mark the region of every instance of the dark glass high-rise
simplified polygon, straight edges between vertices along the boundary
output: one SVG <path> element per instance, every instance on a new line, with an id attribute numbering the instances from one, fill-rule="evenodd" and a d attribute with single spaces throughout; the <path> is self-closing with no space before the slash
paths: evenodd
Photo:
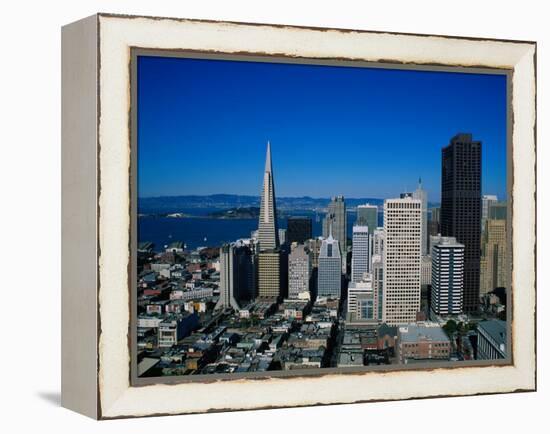
<path id="1" fill-rule="evenodd" d="M 449 145 L 442 149 L 441 206 L 440 224 L 442 236 L 454 236 L 457 241 L 465 245 L 464 258 L 464 285 L 463 304 L 465 313 L 478 311 L 479 303 L 480 271 L 481 202 L 481 183 L 482 145 L 481 141 L 474 141 L 471 134 L 461 133 L 452 138 Z"/>

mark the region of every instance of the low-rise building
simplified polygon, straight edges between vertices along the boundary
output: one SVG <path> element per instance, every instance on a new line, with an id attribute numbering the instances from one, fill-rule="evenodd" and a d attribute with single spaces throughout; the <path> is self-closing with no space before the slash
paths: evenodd
<path id="1" fill-rule="evenodd" d="M 162 320 L 158 328 L 158 347 L 171 347 L 190 334 L 194 328 L 198 326 L 198 316 L 195 314 L 188 314 L 186 315 L 180 315 L 168 317 Z"/>
<path id="2" fill-rule="evenodd" d="M 451 349 L 451 344 L 449 339 L 438 323 L 427 322 L 423 323 L 410 324 L 398 328 L 398 357 L 399 363 L 407 363 L 410 361 L 449 360 Z"/>
<path id="3" fill-rule="evenodd" d="M 477 326 L 477 360 L 488 360 L 501 359 L 506 357 L 507 333 L 506 321 L 492 319 L 494 320 L 481 321 Z"/>

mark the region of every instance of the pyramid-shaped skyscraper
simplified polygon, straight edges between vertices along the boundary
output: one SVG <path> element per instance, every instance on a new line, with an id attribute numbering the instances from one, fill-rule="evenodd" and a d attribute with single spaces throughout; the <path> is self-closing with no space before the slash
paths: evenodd
<path id="1" fill-rule="evenodd" d="M 278 234 L 278 227 L 276 215 L 276 207 L 274 182 L 271 158 L 271 151 L 270 144 L 268 141 L 267 146 L 263 185 L 261 196 L 259 219 L 258 234 L 259 247 L 260 251 L 264 251 L 276 249 L 279 245 Z"/>

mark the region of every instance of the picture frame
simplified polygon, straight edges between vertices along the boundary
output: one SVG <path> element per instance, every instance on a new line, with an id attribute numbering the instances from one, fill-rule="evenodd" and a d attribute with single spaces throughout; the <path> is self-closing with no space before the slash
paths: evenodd
<path id="1" fill-rule="evenodd" d="M 101 14 L 64 26 L 62 33 L 62 220 L 62 405 L 92 418 L 101 419 L 267 408 L 529 391 L 536 390 L 535 312 L 536 290 L 535 268 L 536 240 L 536 42 L 514 41 L 332 29 Z M 335 63 L 430 70 L 504 70 L 509 78 L 508 184 L 511 195 L 511 291 L 508 314 L 512 333 L 509 337 L 510 359 L 503 363 L 490 362 L 466 366 L 439 366 L 428 369 L 413 368 L 390 370 L 336 370 L 280 376 L 269 372 L 264 376 L 203 378 L 190 381 L 177 380 L 137 382 L 132 370 L 133 329 L 132 325 L 132 253 L 136 240 L 132 219 L 136 212 L 136 200 L 132 200 L 137 175 L 132 130 L 137 125 L 132 108 L 133 67 L 138 50 L 148 50 L 170 56 L 182 53 L 192 56 L 258 58 L 300 63 Z"/>

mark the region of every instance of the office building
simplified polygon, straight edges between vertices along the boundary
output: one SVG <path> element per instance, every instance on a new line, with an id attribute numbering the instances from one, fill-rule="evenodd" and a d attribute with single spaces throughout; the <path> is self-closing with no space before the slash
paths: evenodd
<path id="1" fill-rule="evenodd" d="M 289 298 L 294 299 L 299 298 L 299 295 L 305 292 L 309 293 L 310 291 L 311 265 L 311 258 L 309 253 L 303 244 L 293 244 L 291 252 L 288 259 L 288 265 L 289 269 L 288 274 L 288 280 Z"/>
<path id="2" fill-rule="evenodd" d="M 427 191 L 422 188 L 422 182 L 419 178 L 419 183 L 417 189 L 412 193 L 412 197 L 421 201 L 422 213 L 422 221 L 421 226 L 422 230 L 421 249 L 421 254 L 425 256 L 429 254 L 428 245 L 428 236 L 429 238 L 428 229 L 428 198 Z"/>
<path id="3" fill-rule="evenodd" d="M 377 295 L 374 289 L 372 276 L 368 273 L 366 273 L 362 282 L 350 282 L 348 287 L 347 310 L 347 320 L 350 322 L 377 322 L 378 316 Z"/>
<path id="4" fill-rule="evenodd" d="M 499 287 L 509 288 L 510 265 L 508 249 L 508 224 L 506 216 L 507 210 L 506 203 L 492 203 L 489 206 L 482 237 L 481 273 L 480 282 L 480 293 L 485 294 Z"/>
<path id="5" fill-rule="evenodd" d="M 233 248 L 230 244 L 225 244 L 220 249 L 220 285 L 219 283 L 220 297 L 215 308 L 226 308 L 231 307 L 236 310 L 239 310 L 239 305 L 236 300 L 235 295 L 234 274 L 233 272 L 234 268 L 233 261 L 234 257 Z"/>
<path id="6" fill-rule="evenodd" d="M 422 286 L 431 285 L 432 281 L 432 259 L 430 255 L 426 255 L 421 257 L 421 284 Z"/>
<path id="7" fill-rule="evenodd" d="M 370 239 L 368 226 L 353 226 L 352 247 L 351 272 L 351 282 L 359 282 L 363 280 L 364 274 L 370 272 Z"/>
<path id="8" fill-rule="evenodd" d="M 294 242 L 300 244 L 304 244 L 308 240 L 312 238 L 312 222 L 311 218 L 307 217 L 292 216 L 287 218 L 287 240 L 290 245 Z"/>
<path id="9" fill-rule="evenodd" d="M 441 226 L 441 235 L 455 237 L 458 243 L 464 244 L 464 271 L 463 308 L 465 312 L 476 312 L 479 306 L 480 270 L 481 203 L 481 155 L 482 145 L 480 141 L 474 141 L 471 134 L 459 134 L 451 139 L 450 144 L 442 149 Z"/>
<path id="10" fill-rule="evenodd" d="M 319 297 L 340 298 L 341 294 L 341 277 L 342 263 L 339 245 L 339 241 L 333 238 L 331 231 L 329 227 L 329 235 L 327 239 L 323 239 L 318 260 L 317 289 L 317 294 Z"/>
<path id="11" fill-rule="evenodd" d="M 382 321 L 383 315 L 383 278 L 384 274 L 383 255 L 372 255 L 372 267 L 373 289 L 376 293 L 377 307 L 377 318 Z"/>
<path id="12" fill-rule="evenodd" d="M 260 209 L 258 232 L 259 251 L 273 250 L 279 247 L 279 237 L 275 197 L 275 191 L 271 155 L 270 143 L 268 142 L 267 146 L 265 166 L 263 181 L 263 187 L 261 192 Z"/>
<path id="13" fill-rule="evenodd" d="M 432 262 L 431 291 L 431 311 L 436 315 L 446 316 L 447 315 L 456 315 L 462 312 L 463 297 L 464 261 L 464 245 L 457 242 L 454 237 L 441 237 L 438 242 L 433 245 L 431 257 Z"/>
<path id="14" fill-rule="evenodd" d="M 309 250 L 311 256 L 312 268 L 318 268 L 318 260 L 321 248 L 322 242 L 322 238 L 321 237 L 307 240 L 305 244 L 307 249 Z"/>
<path id="15" fill-rule="evenodd" d="M 488 213 L 489 207 L 492 204 L 497 203 L 498 199 L 499 198 L 495 195 L 482 195 L 481 218 L 482 219 L 481 228 L 483 233 L 485 227 L 485 223 L 488 217 Z"/>
<path id="16" fill-rule="evenodd" d="M 241 241 L 235 243 L 223 245 L 220 249 L 220 286 L 219 284 L 220 296 L 216 308 L 232 308 L 236 310 L 240 308 L 240 302 L 249 300 L 255 297 L 255 259 L 252 250 Z"/>
<path id="17" fill-rule="evenodd" d="M 378 208 L 374 205 L 367 204 L 363 205 L 357 205 L 357 216 L 355 224 L 359 226 L 368 226 L 371 235 L 378 226 Z"/>
<path id="18" fill-rule="evenodd" d="M 261 298 L 283 298 L 287 296 L 288 268 L 288 256 L 279 250 L 262 251 L 257 255 L 258 281 L 258 296 Z"/>
<path id="19" fill-rule="evenodd" d="M 384 213 L 385 243 L 383 260 L 384 266 L 383 289 L 383 302 L 384 306 L 383 321 L 390 325 L 395 325 L 408 323 L 416 321 L 416 314 L 420 310 L 421 282 L 421 228 L 422 204 L 420 200 L 408 197 L 401 199 L 387 199 L 384 204 Z"/>
<path id="20" fill-rule="evenodd" d="M 373 240 L 372 247 L 372 251 L 371 262 L 372 264 L 373 260 L 372 256 L 377 255 L 383 255 L 384 245 L 385 233 L 384 229 L 379 227 L 374 230 L 372 238 Z"/>
<path id="21" fill-rule="evenodd" d="M 323 221 L 323 238 L 328 238 L 331 229 L 333 238 L 338 241 L 340 251 L 340 255 L 342 263 L 342 269 L 345 273 L 346 268 L 347 250 L 347 216 L 345 200 L 343 196 L 337 196 L 332 198 L 328 206 L 328 211 Z"/>
<path id="22" fill-rule="evenodd" d="M 270 143 L 268 141 L 267 145 L 265 167 L 263 181 L 263 188 L 261 194 L 258 230 L 257 278 L 258 296 L 262 298 L 273 298 L 286 297 L 288 280 L 288 256 L 279 249 L 279 240 L 280 234 L 277 222 L 277 218 L 274 181 L 272 164 Z"/>
<path id="23" fill-rule="evenodd" d="M 437 235 L 441 232 L 440 227 L 440 207 L 435 207 L 430 209 L 429 213 L 428 224 L 428 255 L 431 251 L 431 245 L 429 245 L 429 237 Z"/>
<path id="24" fill-rule="evenodd" d="M 286 244 L 287 242 L 287 230 L 282 228 L 278 229 L 279 244 L 282 246 Z"/>

